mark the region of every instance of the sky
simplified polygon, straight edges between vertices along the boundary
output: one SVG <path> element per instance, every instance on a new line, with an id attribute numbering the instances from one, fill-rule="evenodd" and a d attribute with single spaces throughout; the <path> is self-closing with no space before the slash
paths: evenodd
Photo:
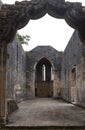
<path id="1" fill-rule="evenodd" d="M 57 50 L 60 51 L 64 51 L 64 50 L 70 39 L 74 31 L 74 29 L 69 26 L 65 21 L 66 20 L 61 19 L 57 19 L 52 17 L 47 14 L 45 16 L 37 20 L 30 20 L 28 24 L 22 29 L 21 29 L 17 32 L 22 35 L 28 35 L 30 36 L 30 40 L 28 44 L 29 45 L 23 45 L 24 50 L 29 51 L 36 47 L 37 46 L 48 46 L 48 45 L 53 47 Z M 64 1 L 75 2 L 81 2 L 85 7 L 85 0 L 66 0 Z M 12 4 L 16 3 L 15 2 L 15 0 L 2 0 L 3 3 Z M 23 1 L 21 0 L 16 0 L 19 1 Z"/>

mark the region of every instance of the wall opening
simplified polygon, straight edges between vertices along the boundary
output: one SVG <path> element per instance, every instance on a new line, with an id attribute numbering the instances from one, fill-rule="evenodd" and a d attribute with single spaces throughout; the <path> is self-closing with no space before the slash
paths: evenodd
<path id="1" fill-rule="evenodd" d="M 46 67 L 43 63 L 42 70 L 42 81 L 46 81 Z"/>
<path id="2" fill-rule="evenodd" d="M 36 67 L 36 71 L 35 76 L 36 77 L 35 82 L 35 96 L 40 97 L 52 97 L 53 95 L 53 73 L 52 69 L 53 71 L 51 63 L 49 62 L 50 61 L 45 58 L 43 58 L 37 63 Z"/>
<path id="3" fill-rule="evenodd" d="M 76 81 L 76 67 L 75 65 L 72 69 L 71 74 L 71 102 L 76 102 L 76 101 L 77 96 L 76 98 L 77 94 Z"/>

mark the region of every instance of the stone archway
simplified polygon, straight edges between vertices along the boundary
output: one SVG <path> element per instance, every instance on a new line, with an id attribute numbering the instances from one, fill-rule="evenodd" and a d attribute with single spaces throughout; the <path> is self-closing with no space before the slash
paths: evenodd
<path id="1" fill-rule="evenodd" d="M 52 97 L 53 95 L 53 82 L 52 75 L 53 75 L 52 71 L 53 69 L 51 63 L 45 58 L 43 58 L 37 63 L 36 68 L 36 74 L 35 78 L 36 76 L 35 83 L 35 96 L 40 97 Z"/>
<path id="2" fill-rule="evenodd" d="M 82 41 L 85 43 L 85 7 L 80 4 L 82 3 L 75 3 L 65 2 L 65 0 L 30 0 L 32 1 L 27 1 L 17 2 L 16 1 L 14 5 L 2 5 L 1 9 L 0 10 L 0 84 L 1 82 L 0 88 L 0 92 L 2 93 L 0 96 L 0 124 L 5 124 L 7 119 L 7 107 L 6 90 L 7 89 L 6 82 L 7 82 L 6 75 L 6 65 L 8 56 L 7 51 L 7 46 L 9 42 L 11 42 L 16 34 L 17 30 L 21 29 L 22 28 L 28 23 L 30 19 L 37 19 L 42 17 L 47 13 L 53 17 L 58 18 L 65 19 L 68 24 L 72 27 L 77 30 Z"/>

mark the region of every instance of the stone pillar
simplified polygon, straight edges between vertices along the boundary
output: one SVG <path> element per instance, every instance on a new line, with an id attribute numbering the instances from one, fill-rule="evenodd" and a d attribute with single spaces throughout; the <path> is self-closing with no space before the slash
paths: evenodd
<path id="1" fill-rule="evenodd" d="M 55 70 L 54 71 L 54 76 L 53 89 L 53 97 L 55 98 L 59 98 L 60 97 L 61 85 L 58 75 L 59 75 L 59 71 Z"/>
<path id="2" fill-rule="evenodd" d="M 7 88 L 6 73 L 6 68 L 7 54 L 7 46 L 8 45 L 4 44 L 0 47 L 0 125 L 2 125 L 6 124 L 7 118 L 7 96 L 6 91 L 7 93 Z"/>

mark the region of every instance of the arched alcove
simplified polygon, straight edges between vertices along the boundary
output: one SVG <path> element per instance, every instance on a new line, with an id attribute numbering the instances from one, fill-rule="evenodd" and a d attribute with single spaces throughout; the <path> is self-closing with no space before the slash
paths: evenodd
<path id="1" fill-rule="evenodd" d="M 35 81 L 35 96 L 42 97 L 52 97 L 53 95 L 53 85 L 52 74 L 53 76 L 52 70 L 53 66 L 52 68 L 51 62 L 49 62 L 49 60 L 45 58 L 43 58 L 37 63 L 36 67 L 35 78 L 36 76 Z"/>

